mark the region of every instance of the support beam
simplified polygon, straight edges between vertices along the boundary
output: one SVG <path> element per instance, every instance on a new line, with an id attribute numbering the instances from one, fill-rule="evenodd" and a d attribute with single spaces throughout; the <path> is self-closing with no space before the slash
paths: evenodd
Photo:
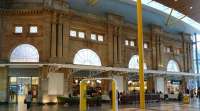
<path id="1" fill-rule="evenodd" d="M 145 109 L 145 96 L 144 91 L 145 93 L 144 89 L 145 91 L 144 86 L 144 68 L 143 64 L 144 64 L 143 58 L 144 60 L 143 51 L 143 27 L 142 23 L 143 25 L 142 20 L 142 5 L 141 0 L 137 0 L 137 19 L 138 25 L 137 23 L 138 27 L 138 45 L 139 61 L 139 75 L 140 91 L 140 107 L 141 109 Z"/>
<path id="2" fill-rule="evenodd" d="M 167 27 L 168 25 L 173 12 L 173 8 L 172 8 L 168 17 L 166 24 Z"/>
<path id="3" fill-rule="evenodd" d="M 196 33 L 194 34 L 195 38 L 195 45 L 196 51 L 195 49 L 196 56 L 195 54 L 196 58 L 196 65 L 197 73 L 199 73 L 199 67 L 198 60 L 199 62 L 198 53 L 197 40 L 197 34 Z"/>

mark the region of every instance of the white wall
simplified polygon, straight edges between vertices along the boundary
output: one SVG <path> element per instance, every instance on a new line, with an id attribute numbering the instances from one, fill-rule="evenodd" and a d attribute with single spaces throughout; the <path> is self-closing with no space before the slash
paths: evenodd
<path id="1" fill-rule="evenodd" d="M 49 73 L 48 76 L 48 95 L 63 95 L 64 93 L 64 74 L 62 73 Z"/>
<path id="2" fill-rule="evenodd" d="M 123 76 L 113 76 L 113 79 L 115 79 L 117 84 L 117 89 L 119 92 L 123 92 L 124 88 L 124 83 Z"/>
<path id="3" fill-rule="evenodd" d="M 163 94 L 164 92 L 165 85 L 164 78 L 162 77 L 156 77 L 155 81 L 156 85 L 155 83 L 156 87 L 155 85 L 156 90 L 154 91 L 160 92 L 160 90 Z"/>

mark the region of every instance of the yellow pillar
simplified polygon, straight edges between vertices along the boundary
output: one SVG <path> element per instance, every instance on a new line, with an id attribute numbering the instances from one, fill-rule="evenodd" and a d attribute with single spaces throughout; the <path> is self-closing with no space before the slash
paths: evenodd
<path id="1" fill-rule="evenodd" d="M 112 111 L 117 111 L 118 109 L 117 108 L 117 103 L 118 105 L 117 101 L 118 102 L 116 88 L 116 84 L 115 80 L 112 80 Z"/>
<path id="2" fill-rule="evenodd" d="M 144 91 L 145 93 L 144 88 L 144 72 L 143 63 L 144 65 L 143 57 L 144 59 L 143 54 L 143 31 L 142 27 L 143 29 L 142 22 L 142 5 L 141 0 L 137 0 L 137 16 L 138 32 L 138 45 L 139 61 L 139 75 L 140 91 L 140 107 L 141 109 L 145 109 L 145 96 Z"/>
<path id="3" fill-rule="evenodd" d="M 87 85 L 85 81 L 81 81 L 80 86 L 80 111 L 87 111 L 87 103 L 86 99 L 87 99 L 86 97 L 87 93 L 86 95 L 87 91 L 86 93 L 87 87 Z"/>
<path id="4" fill-rule="evenodd" d="M 87 111 L 87 103 L 86 98 L 87 100 L 86 94 L 87 96 L 86 92 L 87 88 L 86 79 L 82 81 L 81 80 L 80 87 L 80 111 Z M 118 111 L 118 100 L 116 94 L 117 96 L 116 85 L 116 81 L 112 79 L 108 79 L 111 80 L 112 80 L 112 111 Z"/>

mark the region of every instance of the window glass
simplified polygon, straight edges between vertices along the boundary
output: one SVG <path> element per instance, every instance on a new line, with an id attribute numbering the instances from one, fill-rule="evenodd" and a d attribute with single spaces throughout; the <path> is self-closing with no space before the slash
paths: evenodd
<path id="1" fill-rule="evenodd" d="M 98 35 L 98 41 L 104 42 L 103 41 L 103 35 Z"/>
<path id="2" fill-rule="evenodd" d="M 176 72 L 180 72 L 180 69 L 177 62 L 173 60 L 170 60 L 168 63 L 167 67 L 167 71 Z"/>
<path id="3" fill-rule="evenodd" d="M 167 47 L 167 53 L 171 52 L 171 48 L 169 47 Z"/>
<path id="4" fill-rule="evenodd" d="M 90 49 L 82 49 L 78 51 L 75 55 L 73 63 L 75 64 L 84 65 L 90 65 L 97 66 L 101 66 L 101 62 L 100 58 L 95 52 Z"/>
<path id="5" fill-rule="evenodd" d="M 23 33 L 23 27 L 21 26 L 16 26 L 15 29 L 15 33 Z"/>
<path id="6" fill-rule="evenodd" d="M 18 46 L 12 51 L 10 58 L 10 62 L 39 62 L 39 54 L 37 49 L 33 46 L 29 44 L 22 44 Z"/>
<path id="7" fill-rule="evenodd" d="M 79 32 L 78 36 L 79 34 L 79 38 L 85 38 L 85 33 L 83 32 Z"/>
<path id="8" fill-rule="evenodd" d="M 180 54 L 180 50 L 179 47 L 176 51 L 176 54 Z"/>
<path id="9" fill-rule="evenodd" d="M 148 43 L 144 43 L 144 48 L 148 48 Z"/>
<path id="10" fill-rule="evenodd" d="M 130 46 L 135 46 L 134 41 L 130 41 Z"/>
<path id="11" fill-rule="evenodd" d="M 36 26 L 30 26 L 30 33 L 38 33 L 38 27 Z"/>
<path id="12" fill-rule="evenodd" d="M 76 37 L 77 35 L 76 36 L 77 32 L 74 30 L 70 30 L 70 36 L 72 37 Z"/>
<path id="13" fill-rule="evenodd" d="M 129 45 L 129 41 L 127 40 L 125 40 L 125 45 L 128 46 Z"/>
<path id="14" fill-rule="evenodd" d="M 96 35 L 97 34 L 91 34 L 91 40 L 97 40 Z"/>
<path id="15" fill-rule="evenodd" d="M 137 55 L 133 55 L 130 60 L 128 66 L 128 68 L 139 69 L 139 56 Z M 144 63 L 143 68 L 146 69 L 147 69 L 147 67 L 146 63 Z"/>

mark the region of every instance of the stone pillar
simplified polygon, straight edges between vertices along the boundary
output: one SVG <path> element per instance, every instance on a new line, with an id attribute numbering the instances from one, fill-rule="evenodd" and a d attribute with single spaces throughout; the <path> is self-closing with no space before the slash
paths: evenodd
<path id="1" fill-rule="evenodd" d="M 151 40 L 152 54 L 152 58 L 151 65 L 152 69 L 156 70 L 157 68 L 158 63 L 157 56 L 157 35 L 153 26 L 150 28 L 152 28 L 151 31 Z"/>
<path id="2" fill-rule="evenodd" d="M 188 44 L 190 45 L 189 50 L 189 57 L 190 63 L 189 68 L 189 72 L 194 72 L 193 67 L 193 43 L 192 42 L 194 41 L 190 40 L 192 41 Z"/>
<path id="3" fill-rule="evenodd" d="M 182 47 L 183 59 L 183 63 L 182 67 L 183 65 L 182 71 L 185 72 L 189 72 L 191 70 L 192 66 L 192 52 L 191 54 L 192 46 L 192 42 L 189 34 L 181 33 L 182 39 Z"/>
<path id="4" fill-rule="evenodd" d="M 51 58 L 53 58 L 57 57 L 56 44 L 57 46 L 57 16 L 56 18 L 57 14 L 55 13 L 54 12 L 52 19 L 53 19 L 51 25 Z"/>
<path id="5" fill-rule="evenodd" d="M 122 35 L 121 31 L 122 29 L 121 27 L 123 23 L 123 21 L 122 17 L 117 15 L 111 14 L 109 12 L 108 17 L 108 39 L 109 55 L 109 64 L 115 66 L 120 66 L 122 63 L 122 43 L 123 45 L 122 39 Z"/>
<path id="6" fill-rule="evenodd" d="M 69 54 L 68 56 L 69 52 L 69 37 L 70 27 L 70 23 L 69 22 L 65 22 L 63 26 L 63 57 L 65 61 L 66 59 L 67 63 L 70 63 L 69 56 L 68 58 Z M 69 19 L 65 19 L 65 21 L 69 21 Z"/>
<path id="7" fill-rule="evenodd" d="M 114 42 L 113 39 L 113 35 L 112 37 L 113 33 L 112 34 L 113 30 L 113 27 L 112 29 L 113 25 L 109 23 L 107 25 L 107 34 L 108 38 L 107 36 L 108 40 L 108 62 L 109 66 L 112 66 L 114 62 L 114 58 L 113 47 Z"/>
<path id="8" fill-rule="evenodd" d="M 162 36 L 161 38 L 162 33 L 162 29 L 160 27 L 153 25 L 151 27 L 151 42 L 150 46 L 152 47 L 152 61 L 151 63 L 152 69 L 156 70 L 161 69 L 163 69 L 163 58 L 162 54 L 164 53 L 163 50 L 164 48 L 162 42 Z"/>
<path id="9" fill-rule="evenodd" d="M 114 56 L 113 54 L 114 62 L 114 66 L 117 66 L 118 64 L 118 40 L 119 36 L 118 38 L 119 27 L 118 26 L 114 26 L 113 29 L 113 52 Z"/>
<path id="10" fill-rule="evenodd" d="M 151 77 L 150 75 L 147 79 L 147 91 L 149 92 L 153 92 L 154 91 L 155 92 L 154 79 L 153 74 Z"/>
<path id="11" fill-rule="evenodd" d="M 72 87 L 73 82 L 73 78 L 72 71 L 69 69 L 64 69 L 65 78 L 64 81 L 64 96 L 67 97 L 68 97 L 69 94 L 72 94 L 73 85 Z"/>
<path id="12" fill-rule="evenodd" d="M 47 80 L 48 72 L 48 66 L 44 66 L 39 69 L 40 71 L 39 77 L 39 81 L 38 96 L 38 103 L 43 103 L 44 95 L 48 93 L 48 78 Z"/>
<path id="13" fill-rule="evenodd" d="M 187 88 L 187 82 L 185 77 L 183 77 L 181 81 L 180 87 L 180 91 L 182 91 L 182 93 L 185 93 Z"/>
<path id="14" fill-rule="evenodd" d="M 59 15 L 58 26 L 58 30 L 57 28 L 58 32 L 57 30 L 58 36 L 57 49 L 58 58 L 61 59 L 63 55 L 63 26 L 62 15 Z"/>
<path id="15" fill-rule="evenodd" d="M 102 91 L 105 91 L 102 93 L 107 93 L 108 94 L 111 89 L 109 89 L 110 81 L 106 80 L 103 80 L 102 83 Z"/>
<path id="16" fill-rule="evenodd" d="M 5 67 L 0 67 L 0 102 L 8 102 L 8 97 L 9 99 L 8 94 L 8 75 L 7 68 Z"/>
<path id="17" fill-rule="evenodd" d="M 167 77 L 164 77 L 164 94 L 167 94 L 171 92 L 168 92 L 168 90 L 167 85 L 168 81 Z"/>
<path id="18" fill-rule="evenodd" d="M 124 89 L 123 89 L 126 94 L 128 91 L 128 76 L 126 74 L 123 78 L 123 85 Z"/>

